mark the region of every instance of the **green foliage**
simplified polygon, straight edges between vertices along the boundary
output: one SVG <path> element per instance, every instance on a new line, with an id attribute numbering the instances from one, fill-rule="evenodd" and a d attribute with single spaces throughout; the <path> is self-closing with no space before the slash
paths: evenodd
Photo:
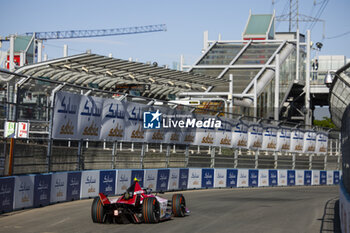
<path id="1" fill-rule="evenodd" d="M 324 127 L 329 128 L 335 129 L 337 128 L 334 124 L 331 119 L 327 117 L 323 117 L 323 120 L 314 120 L 313 125 L 316 126 Z"/>

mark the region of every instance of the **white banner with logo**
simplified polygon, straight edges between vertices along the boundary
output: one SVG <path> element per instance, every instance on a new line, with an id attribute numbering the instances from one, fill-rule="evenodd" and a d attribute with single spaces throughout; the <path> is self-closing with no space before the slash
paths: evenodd
<path id="1" fill-rule="evenodd" d="M 259 175 L 258 182 L 258 186 L 260 187 L 264 187 L 269 186 L 269 170 L 265 169 L 260 169 L 258 175 Z"/>
<path id="2" fill-rule="evenodd" d="M 165 108 L 157 107 L 159 106 L 155 107 L 152 106 L 147 109 L 146 118 L 151 116 L 151 119 L 148 119 L 148 123 L 153 125 L 153 124 L 156 124 L 156 121 L 158 121 L 160 122 L 160 127 L 158 128 L 158 122 L 157 123 L 157 126 L 156 125 L 154 125 L 156 128 L 148 129 L 145 133 L 145 141 L 149 142 L 150 143 L 166 143 L 165 138 L 166 133 L 168 130 L 167 128 L 163 128 L 163 125 L 162 125 L 164 117 L 168 114 Z M 153 117 L 152 113 L 156 113 L 156 115 L 158 111 L 161 115 L 159 116 L 155 115 L 155 119 L 153 121 Z M 145 119 L 145 116 L 142 117 Z"/>
<path id="3" fill-rule="evenodd" d="M 319 185 L 320 183 L 320 171 L 318 170 L 312 170 L 312 183 L 310 184 L 315 185 Z"/>
<path id="4" fill-rule="evenodd" d="M 287 186 L 287 170 L 278 170 L 278 186 Z"/>
<path id="5" fill-rule="evenodd" d="M 158 170 L 156 169 L 147 169 L 146 171 L 145 169 L 144 182 L 144 188 L 152 189 L 154 191 L 156 190 L 157 184 L 157 176 Z"/>
<path id="6" fill-rule="evenodd" d="M 333 179 L 334 175 L 334 171 L 333 170 L 329 171 L 328 169 L 327 174 L 327 185 L 333 185 L 334 181 L 334 177 Z"/>
<path id="7" fill-rule="evenodd" d="M 165 124 L 168 128 L 163 127 L 162 132 L 165 133 L 165 138 L 164 142 L 166 143 L 175 144 L 181 144 L 183 140 L 183 132 L 185 128 L 182 122 L 186 122 L 186 118 L 182 116 L 186 115 L 186 113 L 182 111 L 179 111 L 171 109 L 170 108 L 167 112 L 164 108 L 164 110 L 166 113 L 166 117 L 163 118 L 163 121 L 168 122 Z M 180 124 L 181 121 L 181 126 Z"/>
<path id="8" fill-rule="evenodd" d="M 249 170 L 247 169 L 239 169 L 238 172 L 237 183 L 237 187 L 248 187 L 249 183 L 248 184 L 249 179 L 248 174 L 249 176 Z"/>
<path id="9" fill-rule="evenodd" d="M 145 109 L 148 109 L 148 106 L 146 105 L 130 102 L 127 102 L 125 122 L 125 128 L 124 141 L 141 142 L 145 142 L 146 140 L 145 136 L 146 131 L 143 127 L 143 114 Z"/>
<path id="10" fill-rule="evenodd" d="M 116 185 L 117 183 L 116 193 L 119 194 L 123 194 L 127 189 L 130 186 L 131 182 L 131 170 L 118 170 L 117 176 L 117 180 Z"/>
<path id="11" fill-rule="evenodd" d="M 201 181 L 202 173 L 202 169 L 199 168 L 199 169 L 190 168 L 189 170 L 188 181 L 188 188 L 191 189 L 197 189 L 201 188 Z"/>
<path id="12" fill-rule="evenodd" d="M 316 148 L 315 152 L 319 154 L 326 154 L 328 150 L 328 134 L 324 133 L 317 133 L 316 140 Z"/>
<path id="13" fill-rule="evenodd" d="M 227 169 L 221 168 L 219 168 L 214 170 L 214 186 L 215 188 L 222 187 L 226 187 Z"/>
<path id="14" fill-rule="evenodd" d="M 177 168 L 171 168 L 169 172 L 168 190 L 177 190 L 179 187 L 179 169 Z"/>
<path id="15" fill-rule="evenodd" d="M 304 170 L 296 170 L 296 172 L 295 185 L 304 185 L 304 172 L 305 174 Z"/>
<path id="16" fill-rule="evenodd" d="M 291 137 L 291 129 L 287 128 L 279 128 L 277 132 L 277 145 L 276 150 L 279 151 L 290 151 Z"/>
<path id="17" fill-rule="evenodd" d="M 215 118 L 213 116 L 205 115 L 199 115 L 199 114 L 195 116 L 197 120 L 203 122 L 203 124 L 201 127 L 197 127 L 196 132 L 195 141 L 194 145 L 207 146 L 217 146 L 216 143 L 215 136 L 216 138 L 216 130 L 213 124 L 212 125 L 212 121 L 213 123 Z"/>
<path id="18" fill-rule="evenodd" d="M 15 179 L 14 192 L 13 209 L 19 209 L 33 206 L 34 198 L 34 182 L 35 176 L 33 175 L 29 175 L 31 176 L 16 176 Z"/>
<path id="19" fill-rule="evenodd" d="M 113 141 L 122 140 L 124 136 L 125 130 L 125 103 L 115 99 L 105 99 L 103 103 L 102 113 L 101 118 L 101 126 L 100 139 L 102 140 L 106 139 L 107 140 Z"/>
<path id="20" fill-rule="evenodd" d="M 262 149 L 265 150 L 276 151 L 277 147 L 277 128 L 273 126 L 269 126 L 267 125 L 263 127 L 263 136 Z"/>
<path id="21" fill-rule="evenodd" d="M 50 203 L 54 203 L 66 201 L 67 187 L 67 173 L 53 173 L 51 177 L 51 192 Z"/>
<path id="22" fill-rule="evenodd" d="M 259 125 L 253 124 L 249 126 L 248 131 L 248 148 L 253 149 L 261 149 L 262 147 L 262 142 L 263 136 L 262 138 L 263 128 Z"/>
<path id="23" fill-rule="evenodd" d="M 304 140 L 304 132 L 300 131 L 301 130 L 294 129 L 293 131 L 292 129 L 291 136 L 290 151 L 292 152 L 301 153 L 303 152 Z"/>
<path id="24" fill-rule="evenodd" d="M 232 128 L 232 144 L 233 148 L 247 148 L 248 144 L 248 125 L 242 122 L 235 122 Z"/>
<path id="25" fill-rule="evenodd" d="M 64 92 L 57 92 L 55 96 L 55 103 L 54 110 L 53 119 L 52 138 L 63 138 L 80 139 L 77 133 L 78 122 L 79 114 L 79 108 L 81 96 L 75 94 Z"/>
<path id="26" fill-rule="evenodd" d="M 316 132 L 310 131 L 308 131 L 304 133 L 304 141 L 303 152 L 306 153 L 315 153 L 316 145 Z"/>
<path id="27" fill-rule="evenodd" d="M 219 118 L 217 119 L 221 121 L 221 127 L 220 127 L 216 129 L 215 144 L 218 146 L 231 148 L 232 146 L 232 125 L 229 119 L 223 118 Z"/>
<path id="28" fill-rule="evenodd" d="M 94 197 L 98 195 L 99 191 L 100 171 L 95 170 L 93 171 L 84 171 L 82 172 L 81 181 L 81 198 L 83 198 Z"/>

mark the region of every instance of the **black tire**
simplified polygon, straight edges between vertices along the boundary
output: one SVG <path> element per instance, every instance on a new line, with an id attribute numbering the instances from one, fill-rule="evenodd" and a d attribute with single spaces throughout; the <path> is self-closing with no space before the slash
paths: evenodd
<path id="1" fill-rule="evenodd" d="M 159 203 L 155 197 L 146 197 L 143 201 L 142 212 L 145 224 L 146 223 L 158 223 L 160 219 L 160 208 Z"/>
<path id="2" fill-rule="evenodd" d="M 174 194 L 172 198 L 172 212 L 175 217 L 184 217 L 186 212 L 186 204 L 184 196 L 181 194 Z"/>
<path id="3" fill-rule="evenodd" d="M 102 203 L 99 197 L 95 197 L 92 203 L 91 210 L 91 215 L 93 222 L 98 223 L 104 223 L 106 220 L 106 212 Z"/>

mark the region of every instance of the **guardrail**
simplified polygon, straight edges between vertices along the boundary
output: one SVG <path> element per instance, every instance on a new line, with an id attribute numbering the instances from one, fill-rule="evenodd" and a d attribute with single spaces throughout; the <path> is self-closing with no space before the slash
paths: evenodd
<path id="1" fill-rule="evenodd" d="M 329 185 L 338 184 L 341 172 L 336 170 L 331 171 L 315 170 L 295 170 L 273 169 L 241 169 L 211 168 L 167 168 L 165 169 L 134 169 L 94 170 L 53 173 L 6 177 L 0 178 L 0 213 L 27 208 L 46 206 L 51 204 L 94 197 L 102 192 L 108 195 L 115 195 L 122 194 L 128 188 L 135 177 L 140 180 L 140 185 L 144 188 L 150 188 L 156 192 L 163 191 L 169 191 L 193 189 L 254 187 L 309 185 Z"/>

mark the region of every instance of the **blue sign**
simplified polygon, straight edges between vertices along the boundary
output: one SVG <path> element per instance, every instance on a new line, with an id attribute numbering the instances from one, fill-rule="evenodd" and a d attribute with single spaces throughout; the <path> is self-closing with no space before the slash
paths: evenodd
<path id="1" fill-rule="evenodd" d="M 166 191 L 168 187 L 169 175 L 169 169 L 159 169 L 158 172 L 157 181 L 157 185 L 156 190 L 159 191 Z"/>
<path id="2" fill-rule="evenodd" d="M 81 180 L 81 172 L 69 172 L 67 175 L 67 201 L 76 200 L 80 199 Z"/>
<path id="3" fill-rule="evenodd" d="M 269 170 L 269 186 L 277 186 L 278 184 L 278 171 L 276 170 Z"/>
<path id="4" fill-rule="evenodd" d="M 13 210 L 13 206 L 14 188 L 14 177 L 10 177 L 8 178 L 0 178 L 0 213 L 3 212 L 8 212 Z"/>
<path id="5" fill-rule="evenodd" d="M 116 171 L 114 170 L 103 170 L 105 171 L 100 171 L 100 193 L 104 193 L 106 195 L 113 195 L 117 192 L 115 192 Z"/>
<path id="6" fill-rule="evenodd" d="M 290 186 L 294 186 L 295 184 L 295 170 L 288 170 L 287 173 L 287 185 Z"/>
<path id="7" fill-rule="evenodd" d="M 320 185 L 326 185 L 327 183 L 327 171 L 320 171 Z"/>
<path id="8" fill-rule="evenodd" d="M 51 185 L 51 174 L 46 174 L 42 175 L 37 175 L 35 176 L 34 187 L 34 207 L 44 206 L 49 205 L 50 201 Z"/>
<path id="9" fill-rule="evenodd" d="M 312 179 L 312 171 L 310 170 L 305 170 L 304 173 L 304 185 L 311 185 Z"/>
<path id="10" fill-rule="evenodd" d="M 144 121 L 143 123 L 144 129 L 160 129 L 161 127 L 161 121 L 162 119 L 161 114 L 158 109 L 156 112 L 144 112 Z"/>
<path id="11" fill-rule="evenodd" d="M 258 185 L 258 170 L 256 169 L 252 170 L 254 169 L 250 169 L 249 172 L 249 178 L 248 183 L 250 187 L 257 187 Z"/>
<path id="12" fill-rule="evenodd" d="M 214 169 L 202 169 L 202 188 L 213 188 L 214 182 Z"/>
<path id="13" fill-rule="evenodd" d="M 236 169 L 227 169 L 226 186 L 229 187 L 237 187 L 237 178 L 238 170 Z"/>
<path id="14" fill-rule="evenodd" d="M 143 187 L 144 175 L 144 170 L 132 170 L 131 175 L 131 180 L 130 185 L 132 184 L 135 178 L 138 179 L 139 183 L 140 186 Z"/>
<path id="15" fill-rule="evenodd" d="M 188 181 L 189 169 L 185 169 L 187 168 L 183 169 L 180 169 L 179 174 L 179 189 L 187 189 Z"/>
<path id="16" fill-rule="evenodd" d="M 334 171 L 333 180 L 333 184 L 339 184 L 339 179 L 340 181 L 339 175 L 340 177 L 339 171 Z"/>

